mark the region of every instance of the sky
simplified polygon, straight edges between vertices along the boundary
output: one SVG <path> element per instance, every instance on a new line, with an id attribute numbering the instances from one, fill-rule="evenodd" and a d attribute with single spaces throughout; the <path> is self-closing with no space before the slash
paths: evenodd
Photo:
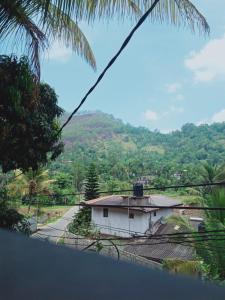
<path id="1" fill-rule="evenodd" d="M 193 123 L 197 125 L 205 123 L 221 122 L 225 121 L 225 0 L 194 0 L 193 2 L 206 18 L 210 26 L 211 31 L 209 36 L 194 34 L 187 28 L 178 28 L 166 23 L 162 24 L 147 21 L 137 32 L 128 46 L 103 79 L 100 84 L 87 100 L 82 110 L 99 110 L 113 115 L 117 118 L 136 126 L 144 126 L 152 130 L 157 129 L 164 133 L 180 128 L 186 123 Z M 66 111 L 71 112 L 78 104 L 83 96 L 94 82 L 111 57 L 115 54 L 134 25 L 130 20 L 122 22 L 112 21 L 105 23 L 96 22 L 91 26 L 84 23 L 80 25 L 91 45 L 97 61 L 97 72 L 93 71 L 85 61 L 63 45 L 55 41 L 51 46 L 47 54 L 42 59 L 42 80 L 54 87 L 59 98 L 59 103 Z"/>

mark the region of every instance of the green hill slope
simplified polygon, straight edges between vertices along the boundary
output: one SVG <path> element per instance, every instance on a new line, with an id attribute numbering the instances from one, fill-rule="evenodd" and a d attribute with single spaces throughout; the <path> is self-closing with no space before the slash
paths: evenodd
<path id="1" fill-rule="evenodd" d="M 187 124 L 183 126 L 181 130 L 168 134 L 162 134 L 158 132 L 154 132 L 142 127 L 136 127 L 126 124 L 110 115 L 100 112 L 91 113 L 91 112 L 74 117 L 67 127 L 64 129 L 63 138 L 66 145 L 64 154 L 59 159 L 61 162 L 67 160 L 76 162 L 79 161 L 86 165 L 93 161 L 97 163 L 100 173 L 107 177 L 110 176 L 122 179 L 129 179 L 135 176 L 150 175 L 154 176 L 163 173 L 166 177 L 171 178 L 176 172 L 181 172 L 185 169 L 189 176 L 194 176 L 195 171 L 202 163 L 206 161 L 213 164 L 221 164 L 225 162 L 225 123 L 220 123 L 209 125 L 196 126 L 193 124 Z"/>

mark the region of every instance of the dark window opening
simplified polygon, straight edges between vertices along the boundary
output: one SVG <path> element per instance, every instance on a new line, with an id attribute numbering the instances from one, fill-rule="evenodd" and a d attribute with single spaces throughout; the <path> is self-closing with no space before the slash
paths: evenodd
<path id="1" fill-rule="evenodd" d="M 103 208 L 103 217 L 108 217 L 108 208 Z"/>
<path id="2" fill-rule="evenodd" d="M 129 217 L 130 219 L 134 219 L 134 213 L 129 213 Z"/>
<path id="3" fill-rule="evenodd" d="M 156 211 L 154 211 L 154 216 L 156 216 Z"/>

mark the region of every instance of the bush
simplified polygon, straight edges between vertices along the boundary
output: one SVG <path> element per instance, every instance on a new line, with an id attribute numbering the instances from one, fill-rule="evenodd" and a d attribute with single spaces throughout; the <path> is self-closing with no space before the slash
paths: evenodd
<path id="1" fill-rule="evenodd" d="M 70 223 L 69 227 L 69 231 L 75 234 L 80 235 L 86 235 L 84 236 L 91 234 L 92 229 L 91 226 L 91 208 L 89 207 L 84 207 L 79 210 L 79 211 L 74 217 L 73 221 Z"/>
<path id="2" fill-rule="evenodd" d="M 7 229 L 9 230 L 22 232 L 26 234 L 29 234 L 30 232 L 29 227 L 29 223 L 28 222 L 22 214 L 18 213 L 15 209 L 11 208 L 8 206 L 6 201 L 1 199 L 0 202 L 0 228 Z"/>

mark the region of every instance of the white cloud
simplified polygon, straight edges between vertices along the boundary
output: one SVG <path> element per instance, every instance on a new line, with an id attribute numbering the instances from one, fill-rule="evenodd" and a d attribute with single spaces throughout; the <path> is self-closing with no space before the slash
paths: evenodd
<path id="1" fill-rule="evenodd" d="M 170 93 L 174 93 L 181 89 L 181 84 L 177 82 L 177 83 L 166 84 L 165 87 L 167 92 Z"/>
<path id="2" fill-rule="evenodd" d="M 222 38 L 218 39 L 214 39 L 210 41 L 198 52 L 192 52 L 189 57 L 185 61 L 185 66 L 192 71 L 193 71 L 195 80 L 198 82 L 208 82 L 213 80 L 217 78 L 225 78 L 225 61 L 224 57 L 225 49 L 225 34 Z"/>
<path id="3" fill-rule="evenodd" d="M 64 63 L 68 61 L 71 57 L 73 52 L 72 51 L 71 49 L 66 47 L 66 46 L 62 44 L 57 41 L 55 41 L 50 48 L 45 58 L 52 60 L 58 61 Z"/>
<path id="4" fill-rule="evenodd" d="M 204 124 L 208 124 L 217 123 L 225 122 L 225 109 L 222 109 L 222 110 L 212 115 L 212 117 L 208 119 L 204 119 L 197 122 L 196 123 L 197 126 Z"/>
<path id="5" fill-rule="evenodd" d="M 179 101 L 182 101 L 184 98 L 185 97 L 181 94 L 177 94 L 175 99 Z"/>
<path id="6" fill-rule="evenodd" d="M 180 113 L 184 112 L 184 108 L 182 107 L 171 106 L 170 108 L 170 112 L 179 113 Z"/>
<path id="7" fill-rule="evenodd" d="M 225 120 L 225 109 L 223 109 L 217 113 L 214 114 L 211 119 L 212 123 L 215 122 L 224 122 Z"/>
<path id="8" fill-rule="evenodd" d="M 202 119 L 204 120 L 201 120 L 195 123 L 197 126 L 204 125 L 204 124 L 208 124 L 209 122 L 210 121 L 206 119 Z"/>
<path id="9" fill-rule="evenodd" d="M 158 119 L 158 115 L 155 111 L 147 110 L 144 114 L 146 120 L 151 121 L 156 121 Z"/>
<path id="10" fill-rule="evenodd" d="M 168 110 L 164 112 L 163 111 L 163 115 L 162 113 L 163 117 L 165 117 L 175 113 L 175 114 L 179 113 L 183 113 L 184 112 L 184 108 L 182 107 L 178 107 L 173 105 L 171 106 L 170 106 Z"/>

